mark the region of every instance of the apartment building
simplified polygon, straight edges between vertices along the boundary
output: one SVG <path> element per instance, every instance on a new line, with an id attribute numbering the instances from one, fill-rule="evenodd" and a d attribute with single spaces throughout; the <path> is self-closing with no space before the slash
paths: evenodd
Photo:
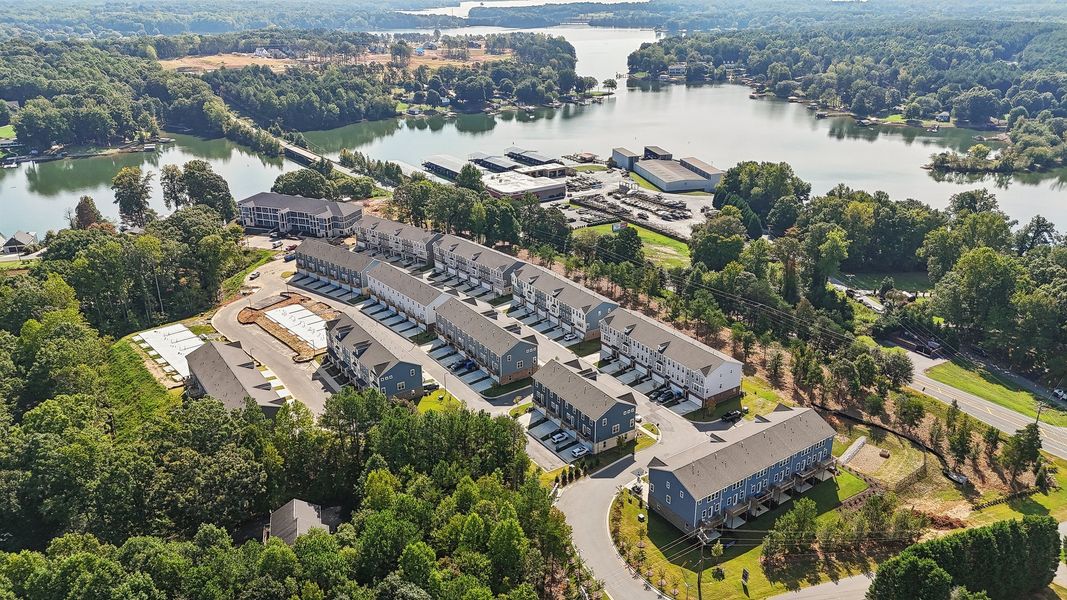
<path id="1" fill-rule="evenodd" d="M 712 432 L 712 443 L 698 445 L 665 458 L 654 457 L 648 467 L 650 507 L 685 533 L 693 533 L 700 529 L 709 531 L 722 526 L 732 529 L 797 495 L 807 491 L 813 484 L 831 477 L 834 458 L 831 452 L 835 432 L 812 408 L 790 407 L 780 404 L 771 413 L 727 430 Z"/>
<path id="2" fill-rule="evenodd" d="M 395 257 L 419 265 L 430 265 L 433 260 L 432 246 L 441 238 L 442 234 L 371 215 L 364 215 L 355 225 L 354 232 L 357 248 L 373 252 L 380 252 L 391 258 Z"/>
<path id="3" fill-rule="evenodd" d="M 367 284 L 366 273 L 378 264 L 378 260 L 364 253 L 352 251 L 343 246 L 336 245 L 317 239 L 309 239 L 302 242 L 294 252 L 297 274 L 319 281 L 324 281 L 360 295 Z"/>
<path id="4" fill-rule="evenodd" d="M 657 384 L 668 385 L 677 394 L 706 406 L 713 406 L 716 402 L 737 396 L 741 391 L 742 363 L 680 333 L 664 324 L 623 308 L 617 308 L 600 320 L 601 338 L 601 359 L 607 361 L 620 361 L 625 368 L 633 368 L 643 375 L 649 375 Z"/>
<path id="5" fill-rule="evenodd" d="M 361 389 L 371 387 L 379 390 L 388 397 L 413 397 L 422 395 L 422 369 L 420 364 L 401 360 L 349 316 L 344 315 L 327 323 L 327 352 L 330 359 L 352 383 Z"/>
<path id="6" fill-rule="evenodd" d="M 385 263 L 380 263 L 367 272 L 367 292 L 381 303 L 427 327 L 433 326 L 436 320 L 435 311 L 452 296 L 403 271 Z"/>
<path id="7" fill-rule="evenodd" d="M 511 273 L 513 306 L 522 307 L 583 340 L 600 337 L 600 322 L 602 318 L 617 308 L 618 304 L 568 280 L 551 271 L 529 264 L 523 264 Z"/>
<path id="8" fill-rule="evenodd" d="M 505 295 L 512 292 L 511 272 L 526 263 L 519 259 L 456 236 L 446 234 L 441 237 L 433 247 L 434 257 L 434 268 L 436 272 L 446 273 L 500 295 Z"/>
<path id="9" fill-rule="evenodd" d="M 577 359 L 565 362 L 553 359 L 540 368 L 533 376 L 533 402 L 547 417 L 573 433 L 578 441 L 589 447 L 592 453 L 597 453 L 627 442 L 635 437 L 636 400 L 632 392 L 612 377 L 600 373 L 596 368 Z"/>
<path id="10" fill-rule="evenodd" d="M 472 360 L 497 383 L 503 385 L 529 377 L 538 369 L 536 338 L 521 339 L 498 325 L 495 321 L 477 311 L 474 307 L 456 298 L 452 298 L 437 307 L 435 327 L 440 337 L 457 349 L 462 355 Z"/>
<path id="11" fill-rule="evenodd" d="M 339 202 L 288 195 L 271 192 L 262 192 L 238 201 L 239 221 L 244 227 L 267 229 L 287 233 L 330 238 L 350 235 L 363 212 L 361 203 Z"/>
<path id="12" fill-rule="evenodd" d="M 241 343 L 207 342 L 188 354 L 186 360 L 189 370 L 186 393 L 193 398 L 208 396 L 220 401 L 227 409 L 234 410 L 243 409 L 247 399 L 251 399 L 269 417 L 273 418 L 285 401 L 257 367 L 257 362 L 242 347 Z"/>

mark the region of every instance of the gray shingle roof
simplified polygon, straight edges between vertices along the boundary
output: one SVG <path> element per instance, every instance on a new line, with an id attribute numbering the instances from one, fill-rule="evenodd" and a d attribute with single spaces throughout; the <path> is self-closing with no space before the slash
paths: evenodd
<path id="1" fill-rule="evenodd" d="M 439 168 L 458 174 L 467 163 L 467 161 L 461 159 L 450 155 L 439 154 L 428 156 L 423 165 L 433 165 Z"/>
<path id="2" fill-rule="evenodd" d="M 348 349 L 356 359 L 374 373 L 379 376 L 386 372 L 395 365 L 407 362 L 399 359 L 372 335 L 364 329 L 347 314 L 343 314 L 338 319 L 328 322 L 326 327 L 329 344 L 333 346 L 336 335 L 339 339 L 338 344 L 343 347 Z"/>
<path id="3" fill-rule="evenodd" d="M 371 215 L 365 215 L 359 220 L 359 226 L 366 229 L 381 232 L 399 239 L 428 244 L 439 238 L 442 234 L 426 230 L 421 228 Z"/>
<path id="4" fill-rule="evenodd" d="M 423 306 L 427 306 L 445 293 L 423 281 L 386 263 L 379 263 L 367 272 L 368 279 L 374 279 Z"/>
<path id="5" fill-rule="evenodd" d="M 15 245 L 20 245 L 25 246 L 35 244 L 38 240 L 36 234 L 19 230 L 15 232 L 13 235 L 4 242 L 4 246 Z"/>
<path id="6" fill-rule="evenodd" d="M 585 313 L 605 302 L 615 304 L 606 298 L 572 282 L 551 271 L 527 263 L 522 265 L 512 273 L 513 279 L 529 284 L 536 290 L 540 291 L 566 305 L 572 308 L 580 309 Z"/>
<path id="7" fill-rule="evenodd" d="M 602 328 L 606 325 L 613 329 L 620 330 L 634 340 L 654 350 L 659 350 L 663 355 L 680 364 L 707 375 L 726 363 L 733 363 L 740 366 L 740 362 L 693 339 L 675 330 L 664 324 L 623 308 L 617 308 L 601 320 Z"/>
<path id="8" fill-rule="evenodd" d="M 299 536 L 305 534 L 313 528 L 319 528 L 329 531 L 329 525 L 323 522 L 322 515 L 322 507 L 294 498 L 270 515 L 270 536 L 280 538 L 291 546 Z"/>
<path id="9" fill-rule="evenodd" d="M 497 323 L 480 313 L 469 305 L 455 298 L 451 298 L 436 309 L 436 316 L 439 320 L 443 318 L 479 342 L 488 349 L 500 357 L 520 344 L 531 344 L 500 327 Z"/>
<path id="10" fill-rule="evenodd" d="M 486 247 L 469 240 L 450 234 L 444 234 L 438 243 L 438 247 L 488 268 L 505 272 L 524 264 L 521 260 L 501 252 Z"/>
<path id="11" fill-rule="evenodd" d="M 613 149 L 613 152 L 618 153 L 624 156 L 631 157 L 640 157 L 641 155 L 626 148 L 622 147 L 617 147 Z"/>
<path id="12" fill-rule="evenodd" d="M 338 202 L 321 199 L 308 198 L 271 192 L 261 192 L 237 202 L 239 206 L 254 206 L 282 209 L 286 208 L 319 216 L 330 216 L 345 217 L 362 212 L 362 204 L 350 202 Z"/>
<path id="13" fill-rule="evenodd" d="M 338 246 L 315 238 L 309 238 L 302 242 L 296 250 L 296 254 L 301 254 L 355 271 L 362 271 L 368 268 L 378 261 L 366 254 L 359 252 L 354 252 L 342 246 Z"/>
<path id="14" fill-rule="evenodd" d="M 199 383 L 207 395 L 220 401 L 229 409 L 243 408 L 245 399 L 250 398 L 261 407 L 275 411 L 285 403 L 256 367 L 254 359 L 243 350 L 239 342 L 228 344 L 220 342 L 207 342 L 186 356 L 189 372 Z"/>
<path id="15" fill-rule="evenodd" d="M 534 381 L 548 388 L 589 417 L 595 420 L 620 403 L 637 406 L 632 392 L 612 377 L 598 372 L 595 368 L 576 359 L 564 364 L 553 358 L 533 375 Z"/>
<path id="16" fill-rule="evenodd" d="M 835 431 L 812 408 L 778 406 L 775 410 L 754 422 L 743 421 L 739 427 L 715 432 L 718 441 L 698 445 L 665 458 L 654 457 L 648 468 L 672 472 L 695 498 L 702 498 L 721 490 L 800 451 L 835 435 Z"/>

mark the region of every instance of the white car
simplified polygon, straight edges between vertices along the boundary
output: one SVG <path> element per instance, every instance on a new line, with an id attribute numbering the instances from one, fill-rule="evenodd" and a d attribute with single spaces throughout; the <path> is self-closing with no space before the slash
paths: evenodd
<path id="1" fill-rule="evenodd" d="M 585 446 L 579 446 L 571 451 L 571 453 L 574 458 L 578 458 L 585 455 L 589 453 L 589 449 Z"/>
<path id="2" fill-rule="evenodd" d="M 552 436 L 550 439 L 551 443 L 557 444 L 562 442 L 567 439 L 568 439 L 569 435 L 565 432 L 561 432 Z"/>
<path id="3" fill-rule="evenodd" d="M 1067 391 L 1060 388 L 1058 388 L 1053 391 L 1053 396 L 1058 399 L 1063 400 L 1067 400 Z"/>
<path id="4" fill-rule="evenodd" d="M 259 271 L 255 271 L 250 274 L 249 279 L 252 280 L 257 279 L 261 275 Z"/>

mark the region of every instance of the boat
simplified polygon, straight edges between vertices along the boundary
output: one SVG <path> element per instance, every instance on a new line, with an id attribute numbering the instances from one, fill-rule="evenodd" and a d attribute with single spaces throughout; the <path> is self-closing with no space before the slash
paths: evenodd
<path id="1" fill-rule="evenodd" d="M 759 94 L 755 93 L 750 93 L 749 96 L 750 99 L 760 99 L 761 96 Z"/>
<path id="2" fill-rule="evenodd" d="M 856 125 L 860 127 L 865 127 L 869 125 L 870 123 L 868 120 L 864 119 L 860 119 L 856 121 Z"/>
<path id="3" fill-rule="evenodd" d="M 827 118 L 828 114 L 828 113 L 824 111 L 820 111 L 815 113 L 815 115 L 817 119 L 822 119 Z"/>

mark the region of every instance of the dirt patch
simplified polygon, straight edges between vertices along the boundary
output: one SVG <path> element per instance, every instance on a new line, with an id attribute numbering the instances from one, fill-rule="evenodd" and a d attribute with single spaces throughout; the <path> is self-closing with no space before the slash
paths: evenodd
<path id="1" fill-rule="evenodd" d="M 888 458 L 880 455 L 882 449 L 868 443 L 863 446 L 849 462 L 848 465 L 852 468 L 867 475 L 872 476 L 885 464 Z"/>
<path id="2" fill-rule="evenodd" d="M 267 304 L 260 304 L 254 307 L 243 308 L 238 315 L 238 322 L 244 325 L 257 325 L 290 348 L 294 353 L 293 362 L 307 362 L 314 359 L 319 352 L 298 336 L 293 334 L 267 317 L 266 313 L 279 308 L 299 304 L 327 321 L 337 318 L 340 314 L 326 304 L 297 293 L 288 292 L 280 295 L 278 301 Z"/>
<path id="3" fill-rule="evenodd" d="M 184 387 L 184 383 L 172 380 L 172 376 L 178 373 L 169 374 L 164 371 L 162 366 L 155 362 L 155 360 L 148 355 L 147 352 L 136 343 L 131 341 L 129 345 L 141 358 L 144 364 L 147 369 L 157 381 L 169 390 Z"/>
<path id="4" fill-rule="evenodd" d="M 179 58 L 158 61 L 164 69 L 196 74 L 204 73 L 224 68 L 240 69 L 246 66 L 257 65 L 267 66 L 275 72 L 281 72 L 290 66 L 300 64 L 300 61 L 292 59 L 279 59 L 259 57 L 249 54 L 217 54 L 219 55 L 196 56 L 187 56 Z"/>
<path id="5" fill-rule="evenodd" d="M 448 65 L 453 66 L 468 66 L 473 64 L 511 59 L 512 54 L 510 50 L 506 50 L 503 54 L 489 54 L 483 49 L 469 49 L 469 58 L 465 59 L 449 57 L 445 50 L 426 50 L 424 55 L 418 56 L 413 54 L 405 69 L 413 70 L 424 64 L 432 69 Z M 374 63 L 391 65 L 391 54 L 366 54 L 361 56 L 356 60 L 357 64 L 365 64 Z"/>

